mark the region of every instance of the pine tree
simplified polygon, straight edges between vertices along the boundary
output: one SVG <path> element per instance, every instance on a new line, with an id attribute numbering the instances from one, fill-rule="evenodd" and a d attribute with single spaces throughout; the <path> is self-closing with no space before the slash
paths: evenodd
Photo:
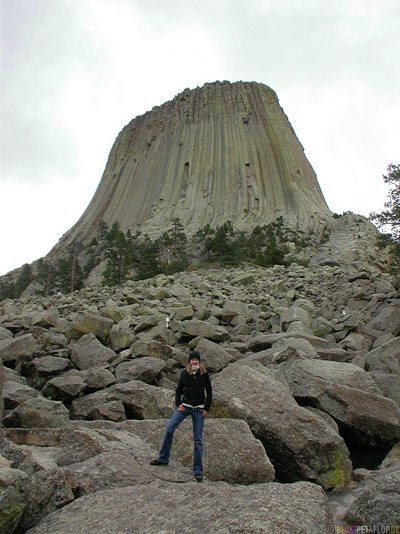
<path id="1" fill-rule="evenodd" d="M 22 293 L 29 285 L 32 281 L 33 280 L 31 268 L 29 264 L 25 264 L 22 269 L 22 271 L 16 282 L 15 281 L 14 294 L 15 298 L 18 298 Z"/>
<path id="2" fill-rule="evenodd" d="M 136 275 L 134 279 L 140 280 L 152 277 L 162 272 L 159 259 L 159 245 L 151 240 L 148 236 L 144 236 L 144 239 L 138 243 L 138 252 L 135 264 Z"/>
<path id="3" fill-rule="evenodd" d="M 111 228 L 106 235 L 106 244 L 105 255 L 107 259 L 107 264 L 105 269 L 102 274 L 104 279 L 103 283 L 110 286 L 122 283 L 126 278 L 129 268 L 129 260 L 130 252 L 127 240 L 124 234 L 121 230 L 118 222 L 114 222 Z"/>

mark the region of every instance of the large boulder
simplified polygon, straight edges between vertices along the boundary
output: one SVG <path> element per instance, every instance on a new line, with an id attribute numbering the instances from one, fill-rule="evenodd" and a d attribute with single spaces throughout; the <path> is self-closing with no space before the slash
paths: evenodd
<path id="1" fill-rule="evenodd" d="M 28 498 L 19 525 L 19 531 L 24 532 L 38 522 L 42 517 L 63 506 L 77 497 L 101 490 L 137 484 L 146 484 L 161 478 L 175 482 L 183 482 L 189 480 L 190 474 L 179 464 L 172 462 L 168 471 L 158 473 L 149 469 L 148 461 L 156 452 L 139 437 L 117 428 L 97 429 L 76 428 L 62 429 L 34 429 L 13 429 L 7 432 L 7 437 L 16 449 L 20 448 L 25 457 L 19 468 L 33 474 L 27 485 Z"/>
<path id="2" fill-rule="evenodd" d="M 274 480 L 274 469 L 265 452 L 263 445 L 253 435 L 246 422 L 232 419 L 207 419 L 204 426 L 203 439 L 203 472 L 207 479 L 216 481 L 221 480 L 234 484 L 245 484 L 266 482 Z M 170 458 L 181 463 L 188 468 L 192 467 L 193 440 L 192 435 L 192 423 L 189 416 L 178 428 L 174 435 L 173 445 Z M 152 446 L 155 450 L 159 450 L 168 420 L 148 420 L 146 421 L 127 421 L 121 426 L 142 438 Z"/>
<path id="3" fill-rule="evenodd" d="M 248 486 L 239 485 L 232 486 L 222 482 L 207 483 L 202 485 L 194 483 L 175 484 L 159 481 L 151 484 L 137 485 L 98 492 L 85 496 L 66 506 L 60 511 L 50 514 L 35 527 L 27 531 L 27 534 L 72 534 L 87 531 L 92 534 L 130 532 L 139 532 L 145 534 L 182 532 L 189 533 L 210 532 L 232 534 L 269 534 L 279 532 L 325 534 L 331 530 L 331 518 L 327 503 L 327 498 L 321 488 L 307 482 L 285 485 L 274 483 L 267 483 Z"/>
<path id="4" fill-rule="evenodd" d="M 179 336 L 184 338 L 197 337 L 204 337 L 217 342 L 224 341 L 229 339 L 229 332 L 225 328 L 221 326 L 213 325 L 211 323 L 194 319 L 192 320 L 184 321 L 180 324 L 179 331 Z"/>
<path id="5" fill-rule="evenodd" d="M 39 396 L 39 392 L 37 390 L 19 382 L 6 380 L 3 387 L 3 393 L 2 397 L 4 401 L 4 406 L 6 410 L 11 410 L 15 409 L 18 405 L 24 402 L 29 399 L 34 398 Z"/>
<path id="6" fill-rule="evenodd" d="M 400 374 L 400 336 L 395 338 L 391 339 L 375 348 L 366 354 L 365 355 L 368 371 L 380 371 L 389 374 Z"/>
<path id="7" fill-rule="evenodd" d="M 375 383 L 372 376 L 364 370 L 357 366 L 350 363 L 313 359 L 303 360 L 299 359 L 288 366 L 288 372 L 291 380 L 297 383 L 309 377 L 314 377 L 341 385 L 343 385 L 354 388 L 377 395 L 382 395 L 382 393 Z"/>
<path id="8" fill-rule="evenodd" d="M 49 427 L 54 428 L 68 426 L 69 422 L 69 411 L 61 402 L 48 400 L 40 396 L 25 401 L 7 415 L 3 421 L 5 427 L 20 427 L 24 428 L 41 427 Z"/>
<path id="9" fill-rule="evenodd" d="M 196 351 L 200 352 L 201 358 L 201 363 L 206 367 L 209 372 L 218 372 L 225 367 L 230 363 L 238 359 L 230 353 L 225 349 L 216 343 L 206 338 L 202 338 L 196 346 Z"/>
<path id="10" fill-rule="evenodd" d="M 394 444 L 400 437 L 400 408 L 391 400 L 380 395 L 358 389 L 362 383 L 366 383 L 364 375 L 360 375 L 351 368 L 350 375 L 347 371 L 347 383 L 359 386 L 353 387 L 340 382 L 340 375 L 336 373 L 335 381 L 326 378 L 333 376 L 332 372 L 326 372 L 321 378 L 306 361 L 294 361 L 290 366 L 288 374 L 291 391 L 297 400 L 303 404 L 307 404 L 321 409 L 331 415 L 344 429 L 350 429 L 360 442 L 370 446 L 388 446 Z M 335 362 L 336 366 L 341 365 L 352 365 Z"/>
<path id="11" fill-rule="evenodd" d="M 20 523 L 23 514 L 28 504 L 28 495 L 26 489 L 29 484 L 29 476 L 21 470 L 9 468 L 0 467 L 0 526 L 2 534 L 12 534 Z"/>
<path id="12" fill-rule="evenodd" d="M 30 333 L 14 338 L 7 338 L 0 340 L 0 357 L 5 363 L 10 364 L 15 364 L 16 361 L 19 354 L 24 353 L 32 353 L 36 351 L 39 347 L 38 343 L 31 333 Z"/>
<path id="13" fill-rule="evenodd" d="M 289 338 L 303 339 L 309 342 L 313 346 L 315 350 L 328 348 L 328 343 L 325 339 L 315 336 L 298 332 L 283 332 L 285 333 L 269 334 L 260 334 L 253 337 L 248 341 L 247 346 L 248 350 L 255 352 L 261 351 L 272 347 L 272 345 L 278 342 L 282 342 Z"/>
<path id="14" fill-rule="evenodd" d="M 168 345 L 155 341 L 136 340 L 131 346 L 130 349 L 134 357 L 140 357 L 149 356 L 164 359 L 162 360 L 167 360 L 171 357 L 173 353 L 173 349 Z"/>
<path id="15" fill-rule="evenodd" d="M 43 394 L 55 400 L 68 401 L 80 395 L 86 388 L 86 383 L 83 378 L 75 371 L 63 373 L 63 376 L 56 377 L 47 382 L 42 390 Z"/>
<path id="16" fill-rule="evenodd" d="M 153 384 L 158 377 L 165 366 L 165 363 L 162 359 L 149 356 L 126 361 L 121 363 L 116 367 L 115 374 L 117 381 L 140 380 L 149 384 Z"/>
<path id="17" fill-rule="evenodd" d="M 241 364 L 233 363 L 213 377 L 212 383 L 215 402 L 221 412 L 235 418 L 244 419 L 249 425 L 254 435 L 263 443 L 276 471 L 278 479 L 285 481 L 304 479 L 315 481 L 327 489 L 342 487 L 348 483 L 351 477 L 351 464 L 348 451 L 341 437 L 324 420 L 298 405 L 292 397 L 288 388 L 281 382 L 276 380 L 272 372 L 265 368 L 258 362 L 248 362 Z"/>
<path id="18" fill-rule="evenodd" d="M 353 525 L 361 525 L 373 529 L 378 525 L 391 525 L 398 529 L 400 524 L 400 470 L 396 470 L 398 471 L 381 474 L 379 472 L 368 480 L 359 490 L 356 498 L 351 506 L 347 511 L 345 517 L 346 522 Z"/>
<path id="19" fill-rule="evenodd" d="M 111 329 L 110 334 L 110 338 L 112 349 L 115 351 L 120 351 L 127 348 L 131 345 L 134 340 L 134 335 L 132 331 L 126 326 L 118 324 L 114 324 Z"/>
<path id="20" fill-rule="evenodd" d="M 386 306 L 367 324 L 371 328 L 385 332 L 389 332 L 396 336 L 400 333 L 400 310 L 398 306 Z"/>
<path id="21" fill-rule="evenodd" d="M 71 419 L 85 419 L 90 420 L 96 418 L 96 409 L 102 409 L 108 406 L 110 402 L 117 401 L 122 402 L 128 417 L 134 419 L 157 419 L 170 417 L 174 409 L 174 391 L 150 385 L 138 380 L 130 380 L 130 381 L 113 385 L 107 389 L 101 390 L 74 400 L 71 406 Z M 99 418 L 104 419 L 104 414 Z"/>
<path id="22" fill-rule="evenodd" d="M 223 320 L 229 322 L 235 317 L 239 315 L 243 316 L 247 319 L 251 316 L 251 312 L 247 304 L 243 302 L 237 301 L 229 301 L 224 302 L 223 308 L 222 315 Z"/>
<path id="23" fill-rule="evenodd" d="M 26 532 L 27 529 L 36 524 L 43 518 L 49 514 L 74 500 L 74 491 L 76 488 L 75 482 L 66 470 L 56 468 L 43 470 L 35 473 L 30 481 L 28 492 L 28 501 L 18 527 L 18 532 Z"/>
<path id="24" fill-rule="evenodd" d="M 110 362 L 116 358 L 115 352 L 111 349 L 102 345 L 100 341 L 92 334 L 87 334 L 80 338 L 75 344 L 71 346 L 71 359 L 78 369 L 85 370 L 96 367 L 102 364 Z"/>
<path id="25" fill-rule="evenodd" d="M 84 313 L 76 316 L 72 324 L 70 332 L 70 336 L 75 339 L 78 339 L 86 334 L 93 333 L 98 338 L 103 341 L 107 339 L 114 323 L 112 319 L 93 313 Z"/>

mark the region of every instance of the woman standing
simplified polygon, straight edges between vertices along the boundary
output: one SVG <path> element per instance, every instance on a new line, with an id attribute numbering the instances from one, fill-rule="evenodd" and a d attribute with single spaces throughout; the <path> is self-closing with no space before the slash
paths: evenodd
<path id="1" fill-rule="evenodd" d="M 195 477 L 198 482 L 202 482 L 202 436 L 204 420 L 208 413 L 212 402 L 212 390 L 209 376 L 204 366 L 200 364 L 200 354 L 193 350 L 189 355 L 188 364 L 186 368 L 182 371 L 175 395 L 175 403 L 177 408 L 171 418 L 167 425 L 158 457 L 150 462 L 151 465 L 167 465 L 169 462 L 170 451 L 172 444 L 174 432 L 181 422 L 189 415 L 192 417 L 194 446 L 193 459 L 193 472 Z"/>

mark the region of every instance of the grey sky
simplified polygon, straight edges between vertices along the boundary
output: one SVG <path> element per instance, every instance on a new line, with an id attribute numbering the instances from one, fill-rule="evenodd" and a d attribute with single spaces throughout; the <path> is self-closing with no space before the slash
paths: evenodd
<path id="1" fill-rule="evenodd" d="M 133 118 L 170 99 L 183 90 L 217 80 L 263 82 L 274 89 L 315 170 L 329 207 L 338 213 L 349 210 L 366 215 L 371 211 L 381 211 L 388 192 L 381 178 L 390 162 L 399 163 L 400 83 L 400 40 L 399 36 L 400 4 L 397 0 L 201 0 L 1 0 L 2 100 L 1 200 L 0 221 L 2 250 L 0 274 L 45 255 L 57 241 L 77 220 L 89 202 L 101 177 L 112 144 L 121 128 Z"/>

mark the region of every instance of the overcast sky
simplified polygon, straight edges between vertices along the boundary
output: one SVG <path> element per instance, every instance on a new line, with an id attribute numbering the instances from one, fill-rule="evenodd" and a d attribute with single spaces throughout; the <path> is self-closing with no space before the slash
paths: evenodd
<path id="1" fill-rule="evenodd" d="M 1 122 L 2 130 L 0 198 L 0 274 L 44 256 L 58 240 L 78 219 L 92 198 L 105 166 L 110 149 L 118 133 L 131 119 L 172 98 L 183 90 L 218 80 L 263 82 L 274 89 L 316 173 L 330 210 L 339 213 L 349 210 L 368 216 L 371 211 L 381 211 L 389 190 L 381 178 L 390 163 L 399 163 L 400 139 L 400 1 L 393 0 L 1 0 L 2 98 Z"/>

